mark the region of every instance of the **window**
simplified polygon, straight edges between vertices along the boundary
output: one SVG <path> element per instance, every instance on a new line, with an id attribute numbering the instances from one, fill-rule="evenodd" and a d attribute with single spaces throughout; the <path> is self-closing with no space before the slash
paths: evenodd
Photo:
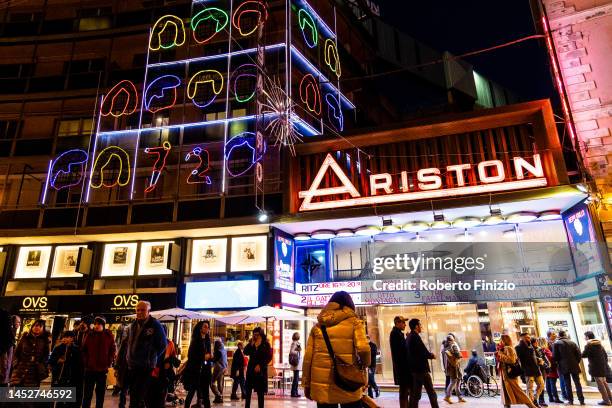
<path id="1" fill-rule="evenodd" d="M 11 23 L 25 23 L 38 22 L 42 20 L 42 13 L 40 12 L 35 12 L 33 13 L 11 13 L 9 19 Z"/>
<path id="2" fill-rule="evenodd" d="M 0 78 L 25 78 L 31 76 L 34 70 L 34 64 L 11 64 L 9 65 L 0 65 Z"/>
<path id="3" fill-rule="evenodd" d="M 98 72 L 104 70 L 105 64 L 105 58 L 95 58 L 97 59 L 75 60 L 66 63 L 65 67 L 65 71 L 69 74 L 76 74 Z"/>
<path id="4" fill-rule="evenodd" d="M 11 139 L 17 135 L 19 121 L 15 120 L 0 120 L 0 139 Z"/>
<path id="5" fill-rule="evenodd" d="M 61 137 L 81 135 L 85 135 L 90 134 L 93 126 L 93 120 L 90 118 L 82 118 L 78 119 L 72 119 L 60 120 L 58 126 L 58 136 Z"/>
<path id="6" fill-rule="evenodd" d="M 90 31 L 107 29 L 111 27 L 111 23 L 112 7 L 98 7 L 96 8 L 88 8 L 79 10 L 79 22 L 78 31 Z"/>

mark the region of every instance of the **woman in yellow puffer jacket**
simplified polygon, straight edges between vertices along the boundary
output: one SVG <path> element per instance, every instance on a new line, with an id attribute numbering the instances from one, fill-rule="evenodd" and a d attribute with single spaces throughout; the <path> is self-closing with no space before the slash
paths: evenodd
<path id="1" fill-rule="evenodd" d="M 333 351 L 338 357 L 347 362 L 355 361 L 355 353 L 359 356 L 361 364 L 366 368 L 370 363 L 370 349 L 363 323 L 357 316 L 355 312 L 355 306 L 349 294 L 343 291 L 333 294 L 328 303 L 318 316 L 318 324 L 312 328 L 307 342 L 303 365 L 302 384 L 306 397 L 317 402 L 318 407 L 335 406 L 339 404 L 344 408 L 361 407 L 362 389 L 352 392 L 343 390 L 335 384 L 331 360 L 320 328 L 321 324 L 326 327 Z"/>

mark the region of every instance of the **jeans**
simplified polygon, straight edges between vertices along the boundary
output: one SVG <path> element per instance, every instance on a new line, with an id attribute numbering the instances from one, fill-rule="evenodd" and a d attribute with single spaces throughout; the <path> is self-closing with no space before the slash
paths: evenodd
<path id="1" fill-rule="evenodd" d="M 532 401 L 537 402 L 539 401 L 539 396 L 543 393 L 544 389 L 544 381 L 542 375 L 536 377 L 532 377 L 534 376 L 527 377 L 527 394 Z M 534 383 L 535 385 L 535 394 L 534 391 Z"/>
<path id="2" fill-rule="evenodd" d="M 94 389 L 95 387 L 96 401 L 96 408 L 103 408 L 106 388 L 106 372 L 85 372 L 84 377 L 84 391 L 82 407 L 85 408 L 89 408 L 93 397 Z"/>
<path id="3" fill-rule="evenodd" d="M 568 401 L 573 402 L 572 380 L 574 381 L 576 389 L 576 393 L 580 402 L 584 402 L 584 396 L 582 390 L 582 386 L 580 380 L 579 373 L 563 374 L 565 382 L 565 387 Z"/>
<path id="4" fill-rule="evenodd" d="M 437 400 L 437 396 L 433 386 L 432 378 L 430 373 L 412 373 L 412 386 L 410 390 L 409 405 L 410 408 L 418 408 L 418 404 L 421 398 L 423 385 L 424 386 L 428 395 L 430 404 L 432 408 L 439 408 Z"/>
<path id="5" fill-rule="evenodd" d="M 599 391 L 602 396 L 603 401 L 609 404 L 612 403 L 612 393 L 609 387 L 607 382 L 606 377 L 594 377 L 596 383 Z"/>
<path id="6" fill-rule="evenodd" d="M 400 383 L 399 388 L 399 402 L 400 408 L 408 408 L 409 397 L 411 384 L 409 383 Z"/>
<path id="7" fill-rule="evenodd" d="M 559 397 L 557 389 L 557 379 L 555 378 L 546 378 L 546 388 L 550 402 L 558 401 Z"/>
<path id="8" fill-rule="evenodd" d="M 293 370 L 293 375 L 291 391 L 291 396 L 297 397 L 299 394 L 298 395 L 299 375 L 299 370 Z"/>
<path id="9" fill-rule="evenodd" d="M 375 368 L 368 368 L 368 396 L 372 398 L 374 397 L 374 392 L 379 393 L 379 388 L 376 382 L 375 375 Z"/>
<path id="10" fill-rule="evenodd" d="M 446 395 L 445 393 L 446 398 L 450 398 L 452 394 L 454 390 L 456 394 L 461 399 L 461 395 L 459 389 L 459 385 L 460 379 L 456 378 L 450 378 L 449 376 L 449 384 L 446 389 Z"/>
<path id="11" fill-rule="evenodd" d="M 349 403 L 335 404 L 327 404 L 317 403 L 317 408 L 336 408 L 340 405 L 340 408 L 360 408 L 363 406 L 361 400 L 360 400 L 353 402 Z"/>
<path id="12" fill-rule="evenodd" d="M 165 390 L 160 388 L 160 386 L 155 386 L 159 381 L 151 376 L 151 369 L 131 369 L 128 372 L 129 396 L 129 408 L 138 408 L 145 406 L 148 408 L 163 408 L 165 402 L 164 397 Z"/>
<path id="13" fill-rule="evenodd" d="M 237 397 L 237 392 L 239 386 L 241 393 L 241 395 L 244 399 L 245 395 L 245 380 L 244 376 L 241 376 L 233 378 L 233 382 L 232 386 L 231 395 L 233 397 Z"/>
<path id="14" fill-rule="evenodd" d="M 200 380 L 199 384 L 195 389 L 189 390 L 185 400 L 185 408 L 190 408 L 193 397 L 197 394 L 198 402 L 201 400 L 204 407 L 209 408 L 211 407 L 210 398 L 210 388 L 212 376 L 211 372 L 210 367 L 205 367 L 200 374 Z"/>
<path id="15" fill-rule="evenodd" d="M 222 399 L 223 394 L 224 382 L 224 368 L 220 366 L 215 365 L 213 369 L 212 377 L 211 386 L 212 391 L 215 396 L 215 399 Z"/>
<path id="16" fill-rule="evenodd" d="M 561 394 L 564 400 L 568 400 L 568 397 L 566 389 L 565 380 L 563 374 L 559 373 L 559 379 L 561 391 Z"/>

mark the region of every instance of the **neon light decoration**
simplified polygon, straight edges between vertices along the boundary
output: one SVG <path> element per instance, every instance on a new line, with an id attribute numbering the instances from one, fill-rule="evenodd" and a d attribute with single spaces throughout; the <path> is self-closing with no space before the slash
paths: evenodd
<path id="1" fill-rule="evenodd" d="M 122 80 L 113 87 L 104 97 L 101 104 L 101 115 L 104 116 L 112 115 L 114 117 L 119 117 L 123 115 L 131 115 L 136 111 L 138 103 L 138 92 L 134 83 L 128 80 Z"/>
<path id="2" fill-rule="evenodd" d="M 171 149 L 171 145 L 168 141 L 164 141 L 161 146 L 145 148 L 144 153 L 156 156 L 155 164 L 154 162 L 153 166 L 152 173 L 151 177 L 149 181 L 149 185 L 145 188 L 144 192 L 149 193 L 155 189 L 161 173 L 166 167 L 166 160 L 168 156 Z"/>
<path id="3" fill-rule="evenodd" d="M 224 84 L 224 79 L 222 74 L 216 70 L 203 70 L 194 74 L 190 80 L 187 87 L 187 95 L 197 107 L 204 108 L 211 104 L 221 92 Z M 212 90 L 212 96 L 209 95 L 208 88 L 203 85 L 210 83 L 210 90 Z M 199 89 L 205 89 L 200 92 L 205 97 L 201 97 L 196 98 Z"/>
<path id="4" fill-rule="evenodd" d="M 305 9 L 301 8 L 298 13 L 298 23 L 300 28 L 302 32 L 303 37 L 306 44 L 309 48 L 315 48 L 318 44 L 318 32 L 316 24 L 313 17 Z M 306 35 L 307 27 L 310 32 L 310 35 Z"/>
<path id="5" fill-rule="evenodd" d="M 229 21 L 229 17 L 227 13 L 219 8 L 209 7 L 202 10 L 192 17 L 190 24 L 194 40 L 199 44 L 204 44 L 212 39 L 216 35 L 226 27 Z M 202 23 L 206 22 L 209 20 L 215 24 L 214 32 L 207 37 L 201 39 L 198 31 L 198 26 Z"/>
<path id="6" fill-rule="evenodd" d="M 238 6 L 234 12 L 232 18 L 232 24 L 243 37 L 253 34 L 260 26 L 264 24 L 268 17 L 268 12 L 265 5 L 262 1 L 254 0 L 247 0 Z M 252 27 L 242 27 L 243 17 L 250 14 L 257 14 L 257 23 Z"/>
<path id="7" fill-rule="evenodd" d="M 187 179 L 187 184 L 199 184 L 204 183 L 210 185 L 212 184 L 210 177 L 205 174 L 209 171 L 210 167 L 210 156 L 208 150 L 203 149 L 199 146 L 194 148 L 191 152 L 186 155 L 185 160 L 187 162 L 193 157 L 198 157 L 198 164 L 190 173 Z"/>
<path id="8" fill-rule="evenodd" d="M 311 112 L 313 112 L 317 115 L 321 114 L 322 107 L 321 96 L 318 83 L 312 74 L 306 74 L 302 79 L 299 87 L 299 91 L 301 100 Z"/>
<path id="9" fill-rule="evenodd" d="M 333 127 L 339 132 L 343 131 L 344 122 L 344 118 L 339 98 L 338 98 L 331 93 L 327 93 L 325 96 L 325 100 L 327 104 L 328 109 L 327 110 L 328 114 L 328 118 Z"/>
<path id="10" fill-rule="evenodd" d="M 226 144 L 226 151 L 225 155 L 226 161 L 226 166 L 228 174 L 233 177 L 238 177 L 243 175 L 249 171 L 255 164 L 262 159 L 265 152 L 266 147 L 264 144 L 264 150 L 261 155 L 257 156 L 255 147 L 256 141 L 256 134 L 252 132 L 243 132 L 231 138 Z M 244 160 L 244 159 L 248 160 L 248 165 L 240 167 L 238 171 L 233 171 L 230 167 L 230 161 L 235 161 Z M 241 155 L 244 157 L 238 158 L 233 158 L 237 155 Z"/>
<path id="11" fill-rule="evenodd" d="M 157 51 L 161 49 L 168 49 L 177 46 L 182 46 L 185 42 L 185 28 L 183 22 L 179 17 L 172 15 L 166 15 L 159 18 L 154 25 L 152 29 L 149 44 L 149 49 L 152 51 Z M 169 41 L 163 37 L 167 29 L 170 33 L 170 37 L 175 37 Z"/>
<path id="12" fill-rule="evenodd" d="M 67 188 L 80 184 L 84 174 L 84 166 L 88 160 L 88 156 L 87 152 L 81 149 L 72 149 L 62 153 L 53 160 L 50 164 L 50 172 L 49 185 L 56 190 Z"/>
<path id="13" fill-rule="evenodd" d="M 249 101 L 255 97 L 256 91 L 257 65 L 248 63 L 241 65 L 233 72 L 231 80 L 232 86 L 232 90 L 237 102 L 244 103 Z M 239 93 L 238 87 L 239 81 L 243 80 L 249 78 L 253 78 L 253 91 L 247 95 L 243 95 Z"/>
<path id="14" fill-rule="evenodd" d="M 129 154 L 123 149 L 117 146 L 109 146 L 102 150 L 98 155 L 94 162 L 92 169 L 92 175 L 90 181 L 90 186 L 97 189 L 103 187 L 111 188 L 118 185 L 118 186 L 122 187 L 128 184 L 131 175 L 130 171 Z M 107 167 L 117 160 L 118 162 L 118 172 L 112 176 L 113 178 L 111 183 L 105 181 L 105 174 Z M 95 183 L 93 175 L 97 172 L 99 172 L 99 182 Z M 107 171 L 115 173 L 112 168 Z"/>
<path id="15" fill-rule="evenodd" d="M 157 112 L 161 110 L 168 109 L 175 105 L 177 98 L 177 89 L 181 84 L 180 78 L 174 75 L 163 75 L 153 80 L 146 88 L 144 96 L 145 109 L 153 113 Z M 172 99 L 172 103 L 161 104 L 161 106 L 155 106 L 156 100 L 162 101 L 165 99 Z M 172 93 L 171 97 L 167 94 L 171 92 Z"/>
<path id="16" fill-rule="evenodd" d="M 340 78 L 341 74 L 340 58 L 339 57 L 337 46 L 334 40 L 330 39 L 326 39 L 324 47 L 324 59 L 326 64 L 331 70 L 331 71 L 335 73 L 338 78 Z"/>

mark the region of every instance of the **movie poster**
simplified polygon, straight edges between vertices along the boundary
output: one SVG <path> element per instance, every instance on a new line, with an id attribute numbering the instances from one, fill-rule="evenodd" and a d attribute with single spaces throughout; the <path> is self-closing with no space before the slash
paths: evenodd
<path id="1" fill-rule="evenodd" d="M 153 245 L 152 247 L 151 245 L 150 258 L 150 265 L 153 266 L 161 266 L 164 264 L 165 256 L 164 257 L 165 247 L 162 245 Z"/>
<path id="2" fill-rule="evenodd" d="M 126 265 L 127 263 L 128 247 L 118 247 L 114 248 L 112 264 L 114 265 L 121 266 Z"/>

